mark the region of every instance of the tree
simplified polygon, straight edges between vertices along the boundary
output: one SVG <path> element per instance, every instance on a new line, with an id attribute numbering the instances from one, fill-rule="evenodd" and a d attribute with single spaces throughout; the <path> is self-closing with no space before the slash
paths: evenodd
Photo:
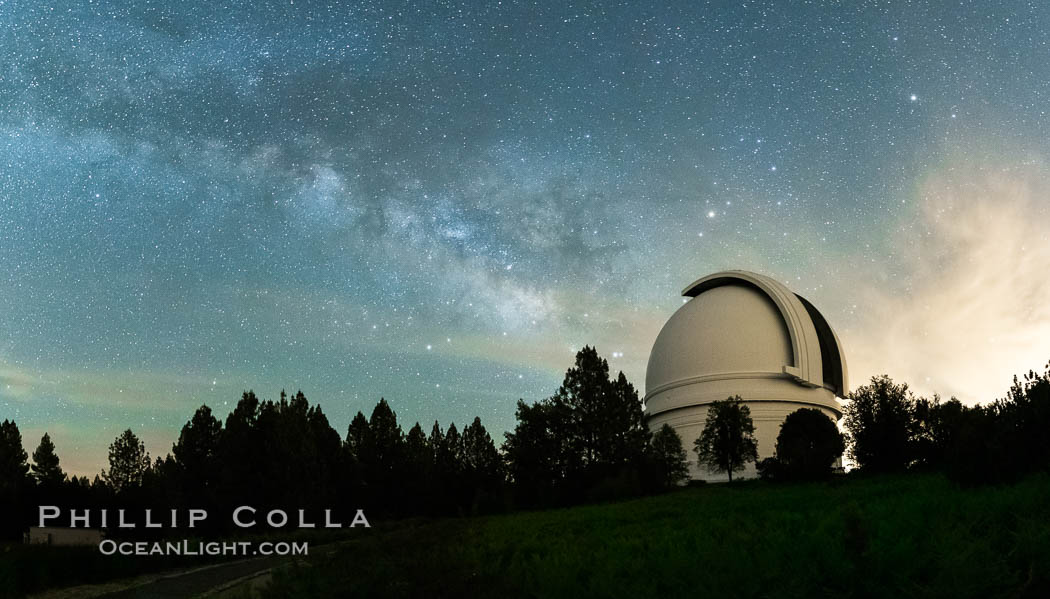
<path id="1" fill-rule="evenodd" d="M 364 446 L 363 460 L 370 469 L 375 480 L 383 479 L 392 482 L 392 478 L 402 459 L 404 440 L 403 432 L 397 422 L 396 414 L 382 397 L 373 410 L 369 422 L 369 434 L 367 442 Z"/>
<path id="2" fill-rule="evenodd" d="M 567 370 L 562 384 L 550 401 L 567 417 L 563 431 L 571 475 L 594 480 L 613 474 L 630 464 L 637 464 L 644 454 L 649 438 L 649 433 L 644 421 L 644 412 L 636 391 L 621 371 L 615 380 L 611 380 L 607 361 L 599 356 L 595 348 L 586 346 L 576 354 L 575 364 Z"/>
<path id="3" fill-rule="evenodd" d="M 126 492 L 140 487 L 145 476 L 151 465 L 150 457 L 144 445 L 131 430 L 127 428 L 109 447 L 109 471 L 103 470 L 102 475 L 103 480 L 117 493 Z"/>
<path id="4" fill-rule="evenodd" d="M 0 425 L 0 515 L 0 538 L 15 538 L 21 533 L 28 501 L 28 492 L 33 480 L 28 476 L 29 466 L 27 462 L 28 456 L 24 449 L 20 432 L 15 422 L 5 419 Z"/>
<path id="5" fill-rule="evenodd" d="M 352 463 L 359 463 L 362 458 L 362 453 L 367 451 L 365 448 L 369 442 L 370 434 L 368 420 L 361 411 L 358 411 L 352 420 L 348 428 L 347 436 L 344 442 L 344 447 Z"/>
<path id="6" fill-rule="evenodd" d="M 954 397 L 943 403 L 937 395 L 931 400 L 921 398 L 917 399 L 913 407 L 911 439 L 911 453 L 915 466 L 927 468 L 943 468 L 953 461 L 959 449 L 957 445 L 959 432 L 963 427 L 964 412 L 968 409 Z"/>
<path id="7" fill-rule="evenodd" d="M 462 453 L 463 488 L 461 495 L 469 507 L 471 513 L 476 513 L 480 510 L 491 510 L 497 507 L 496 499 L 504 481 L 502 460 L 491 438 L 478 417 L 475 417 L 471 424 L 464 428 L 461 441 Z"/>
<path id="8" fill-rule="evenodd" d="M 607 453 L 605 460 L 612 468 L 636 463 L 644 456 L 652 436 L 646 423 L 642 403 L 635 388 L 621 371 L 611 383 L 611 392 L 603 411 L 603 433 L 608 436 L 609 442 L 605 449 Z"/>
<path id="9" fill-rule="evenodd" d="M 502 464 L 500 456 L 490 436 L 482 424 L 479 417 L 475 417 L 472 423 L 465 428 L 462 435 L 462 454 L 464 469 L 470 479 L 479 486 L 488 486 L 502 479 Z"/>
<path id="10" fill-rule="evenodd" d="M 0 489 L 10 489 L 21 488 L 24 484 L 29 471 L 28 456 L 23 446 L 20 432 L 15 422 L 5 419 L 0 425 Z"/>
<path id="11" fill-rule="evenodd" d="M 818 409 L 803 408 L 789 414 L 781 425 L 776 444 L 776 457 L 783 469 L 785 475 L 792 478 L 809 479 L 823 478 L 830 474 L 833 463 L 842 456 L 845 447 L 843 438 L 832 420 Z"/>
<path id="12" fill-rule="evenodd" d="M 162 471 L 179 478 L 179 488 L 183 493 L 200 501 L 200 496 L 209 494 L 216 484 L 218 473 L 218 463 L 222 430 L 222 423 L 212 415 L 211 409 L 203 404 L 195 412 L 190 421 L 183 426 L 178 439 L 172 448 L 173 458 L 176 464 Z"/>
<path id="13" fill-rule="evenodd" d="M 558 492 L 567 474 L 569 457 L 564 436 L 559 433 L 564 424 L 560 408 L 549 401 L 542 401 L 531 405 L 519 399 L 516 412 L 516 424 L 513 431 L 505 434 L 503 449 L 509 475 L 516 488 L 519 500 L 528 505 L 550 504 L 556 502 Z"/>
<path id="14" fill-rule="evenodd" d="M 688 477 L 688 469 L 687 454 L 677 433 L 670 425 L 665 423 L 652 437 L 649 446 L 649 461 L 656 484 L 661 490 L 673 487 Z"/>
<path id="15" fill-rule="evenodd" d="M 260 459 L 262 441 L 257 427 L 260 409 L 260 402 L 253 390 L 243 391 L 241 399 L 226 418 L 224 429 L 220 437 L 219 464 L 221 486 L 220 491 L 226 505 L 230 507 L 240 505 L 245 493 L 250 493 L 256 498 L 262 487 L 263 469 Z"/>
<path id="16" fill-rule="evenodd" d="M 451 423 L 443 436 L 440 445 L 434 448 L 435 454 L 435 463 L 437 474 L 446 488 L 451 488 L 458 484 L 463 470 L 462 440 L 455 423 Z"/>
<path id="17" fill-rule="evenodd" d="M 432 470 L 433 458 L 433 451 L 419 422 L 417 422 L 405 436 L 405 458 L 406 474 L 410 482 L 418 487 L 423 488 L 425 481 L 429 476 Z"/>
<path id="18" fill-rule="evenodd" d="M 1044 373 L 1040 375 L 1030 370 L 1021 381 L 1015 376 L 1006 398 L 996 401 L 994 407 L 1002 421 L 1003 437 L 1002 444 L 1008 450 L 1011 463 L 1009 467 L 1019 473 L 1050 469 L 1050 441 L 1046 432 L 1050 426 L 1050 363 Z"/>
<path id="19" fill-rule="evenodd" d="M 55 452 L 55 447 L 48 434 L 45 432 L 38 447 L 32 455 L 33 461 L 32 469 L 34 477 L 39 484 L 53 489 L 65 480 L 65 475 L 59 465 L 59 458 Z"/>
<path id="20" fill-rule="evenodd" d="M 845 407 L 845 425 L 850 456 L 858 466 L 864 469 L 881 472 L 900 470 L 907 468 L 912 458 L 912 432 L 914 428 L 913 417 L 915 401 L 906 384 L 896 384 L 886 375 L 872 377 L 870 384 L 859 387 L 850 394 L 848 403 Z"/>
<path id="21" fill-rule="evenodd" d="M 716 401 L 709 407 L 703 431 L 695 443 L 695 450 L 701 463 L 706 464 L 711 472 L 727 473 L 731 483 L 733 472 L 742 470 L 747 462 L 757 461 L 757 443 L 754 437 L 755 428 L 748 408 L 737 395 L 721 401 Z"/>

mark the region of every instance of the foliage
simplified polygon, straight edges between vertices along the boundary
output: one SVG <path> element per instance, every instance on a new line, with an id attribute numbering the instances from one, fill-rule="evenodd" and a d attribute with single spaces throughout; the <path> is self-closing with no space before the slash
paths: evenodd
<path id="1" fill-rule="evenodd" d="M 156 469 L 164 472 L 177 481 L 177 492 L 182 494 L 187 498 L 192 498 L 200 505 L 210 506 L 213 502 L 219 475 L 222 426 L 221 421 L 214 417 L 210 408 L 202 404 L 182 429 L 178 439 L 172 448 L 171 463 L 159 461 Z"/>
<path id="2" fill-rule="evenodd" d="M 32 455 L 33 463 L 31 467 L 33 477 L 39 485 L 46 486 L 52 488 L 56 487 L 62 483 L 66 477 L 60 466 L 60 460 L 56 453 L 54 444 L 51 440 L 49 434 L 45 432 L 37 448 Z"/>
<path id="3" fill-rule="evenodd" d="M 131 429 L 126 429 L 109 447 L 109 469 L 102 472 L 102 480 L 118 494 L 131 491 L 140 487 L 151 465 L 150 457 L 143 442 L 133 433 Z"/>
<path id="4" fill-rule="evenodd" d="M 737 395 L 711 404 L 708 410 L 704 429 L 695 442 L 694 447 L 699 463 L 707 465 L 711 472 L 727 473 L 731 483 L 733 472 L 743 470 L 747 462 L 757 461 L 757 443 L 754 437 L 755 428 L 748 408 Z"/>
<path id="5" fill-rule="evenodd" d="M 5 419 L 0 425 L 0 489 L 7 489 L 22 485 L 29 471 L 28 455 L 23 447 L 21 434 L 15 422 Z"/>
<path id="6" fill-rule="evenodd" d="M 638 393 L 621 372 L 615 379 L 610 378 L 608 362 L 599 356 L 594 348 L 588 346 L 577 352 L 574 365 L 567 370 L 561 386 L 554 395 L 531 406 L 519 401 L 516 414 L 517 424 L 513 432 L 507 434 L 503 448 L 510 474 L 516 485 L 519 501 L 527 505 L 577 501 L 590 495 L 593 488 L 609 488 L 611 481 L 637 480 L 639 470 L 644 467 L 650 437 Z M 637 493 L 637 486 L 625 485 L 624 494 Z"/>
<path id="7" fill-rule="evenodd" d="M 680 437 L 674 429 L 665 423 L 652 437 L 649 446 L 648 468 L 655 482 L 656 487 L 660 489 L 669 489 L 676 486 L 688 477 L 688 467 L 687 454 L 684 448 Z"/>
<path id="8" fill-rule="evenodd" d="M 796 479 L 817 479 L 829 476 L 834 462 L 842 457 L 844 449 L 844 441 L 834 422 L 817 408 L 802 408 L 788 415 L 782 424 L 776 441 L 776 458 L 781 466 L 781 475 Z"/>
<path id="9" fill-rule="evenodd" d="M 870 384 L 862 386 L 850 393 L 849 402 L 845 407 L 845 425 L 850 456 L 859 467 L 871 471 L 883 472 L 905 470 L 912 459 L 912 417 L 915 401 L 906 384 L 896 384 L 886 375 L 872 377 Z"/>
<path id="10" fill-rule="evenodd" d="M 21 531 L 16 518 L 9 517 L 12 514 L 25 514 L 28 502 L 27 494 L 33 480 L 29 477 L 28 455 L 23 447 L 21 434 L 15 422 L 5 419 L 0 425 L 0 513 L 7 515 L 0 519 L 0 539 L 17 537 Z"/>

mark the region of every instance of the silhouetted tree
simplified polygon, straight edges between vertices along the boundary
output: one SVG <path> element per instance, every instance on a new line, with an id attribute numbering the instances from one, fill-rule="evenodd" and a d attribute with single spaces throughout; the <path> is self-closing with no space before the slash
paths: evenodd
<path id="1" fill-rule="evenodd" d="M 432 449 L 420 424 L 417 422 L 405 436 L 404 454 L 405 458 L 404 468 L 406 480 L 418 495 L 422 493 L 429 487 L 429 480 L 433 471 L 434 458 Z"/>
<path id="2" fill-rule="evenodd" d="M 870 384 L 859 387 L 850 394 L 849 401 L 845 407 L 845 421 L 850 456 L 861 469 L 881 472 L 907 469 L 912 457 L 913 412 L 915 401 L 906 384 L 896 384 L 886 375 L 872 377 Z"/>
<path id="3" fill-rule="evenodd" d="M 802 479 L 815 479 L 830 476 L 832 464 L 841 457 L 845 447 L 843 439 L 833 421 L 818 409 L 803 408 L 789 414 L 781 425 L 776 444 L 776 458 L 781 464 L 783 474 L 791 478 Z"/>
<path id="4" fill-rule="evenodd" d="M 465 428 L 462 435 L 462 454 L 464 469 L 471 477 L 483 482 L 498 480 L 501 476 L 501 459 L 490 436 L 482 424 L 480 418 L 475 417 L 472 423 Z"/>
<path id="5" fill-rule="evenodd" d="M 515 486 L 519 501 L 529 505 L 539 505 L 557 503 L 561 486 L 567 474 L 569 460 L 567 442 L 559 433 L 563 426 L 562 408 L 546 400 L 530 405 L 519 399 L 517 405 L 515 430 L 506 434 L 503 448 L 509 475 Z"/>
<path id="6" fill-rule="evenodd" d="M 250 494 L 257 499 L 262 490 L 263 469 L 261 464 L 262 450 L 262 440 L 257 427 L 260 407 L 260 401 L 252 389 L 244 392 L 235 407 L 226 418 L 224 430 L 220 438 L 219 460 L 220 468 L 220 494 L 224 505 L 231 508 L 242 504 L 245 494 Z"/>
<path id="7" fill-rule="evenodd" d="M 15 422 L 5 419 L 0 425 L 0 488 L 6 488 L 23 485 L 29 472 L 28 455 L 23 446 L 20 432 Z"/>
<path id="8" fill-rule="evenodd" d="M 621 371 L 611 383 L 611 393 L 606 403 L 602 431 L 608 438 L 604 459 L 611 467 L 616 468 L 638 464 L 645 454 L 652 436 L 646 423 L 642 403 L 635 388 Z"/>
<path id="9" fill-rule="evenodd" d="M 959 432 L 963 426 L 962 419 L 967 408 L 954 398 L 942 403 L 936 395 L 932 400 L 921 398 L 916 400 L 912 412 L 911 448 L 910 452 L 915 466 L 923 468 L 934 469 L 944 468 L 953 458 Z"/>
<path id="10" fill-rule="evenodd" d="M 634 388 L 621 372 L 615 380 L 611 380 L 607 361 L 599 356 L 595 348 L 586 346 L 576 354 L 575 364 L 567 370 L 561 386 L 550 401 L 566 419 L 555 433 L 563 436 L 566 452 L 566 464 L 569 476 L 576 478 L 583 484 L 588 484 L 617 473 L 627 465 L 637 465 L 644 454 L 649 437 L 640 401 Z"/>
<path id="11" fill-rule="evenodd" d="M 747 462 L 757 461 L 757 443 L 754 438 L 754 427 L 748 406 L 744 405 L 738 395 L 725 400 L 713 402 L 709 407 L 704 428 L 694 447 L 698 457 L 699 463 L 706 464 L 711 472 L 726 472 L 731 483 L 733 472 L 742 470 Z"/>
<path id="12" fill-rule="evenodd" d="M 435 420 L 427 443 L 430 449 L 432 455 L 432 459 L 436 459 L 436 452 L 443 446 L 444 440 L 444 434 L 440 426 L 439 422 Z"/>
<path id="13" fill-rule="evenodd" d="M 687 454 L 679 435 L 670 425 L 665 423 L 651 438 L 649 449 L 649 470 L 657 488 L 662 489 L 672 488 L 688 477 L 688 467 Z"/>
<path id="14" fill-rule="evenodd" d="M 160 473 L 177 478 L 179 491 L 187 498 L 192 498 L 197 505 L 211 505 L 219 471 L 219 457 L 222 429 L 222 423 L 212 415 L 211 409 L 206 405 L 202 405 L 182 428 L 178 439 L 172 448 L 173 463 L 170 468 L 161 468 Z"/>
<path id="15" fill-rule="evenodd" d="M 350 423 L 344 445 L 345 450 L 349 458 L 353 464 L 360 464 L 370 438 L 370 434 L 368 420 L 361 411 L 358 411 Z"/>
<path id="16" fill-rule="evenodd" d="M 346 457 L 342 450 L 343 442 L 339 434 L 330 424 L 320 405 L 314 405 L 307 411 L 307 429 L 312 441 L 310 449 L 317 460 L 315 474 L 317 478 L 315 505 L 322 506 L 332 505 L 340 494 L 345 496 L 347 489 L 341 477 L 346 470 Z"/>
<path id="17" fill-rule="evenodd" d="M 586 346 L 576 354 L 574 365 L 567 370 L 561 386 L 553 396 L 530 407 L 519 400 L 515 430 L 507 435 L 503 446 L 509 472 L 521 499 L 530 504 L 539 500 L 548 503 L 557 497 L 580 498 L 597 493 L 606 496 L 637 492 L 639 473 L 645 463 L 650 433 L 645 425 L 644 412 L 636 391 L 621 371 L 615 379 L 610 379 L 608 363 L 592 347 Z"/>
<path id="18" fill-rule="evenodd" d="M 1050 364 L 1042 376 L 1030 370 L 1021 381 L 1015 376 L 1007 397 L 992 404 L 1002 426 L 1003 444 L 1010 455 L 1011 463 L 1007 466 L 1020 474 L 1050 469 L 1050 437 L 1047 433 L 1050 429 Z"/>
<path id="19" fill-rule="evenodd" d="M 373 497 L 378 502 L 379 509 L 400 509 L 403 496 L 396 491 L 401 481 L 401 469 L 404 458 L 404 442 L 402 430 L 397 422 L 396 415 L 385 400 L 381 398 L 373 410 L 369 420 L 369 434 L 361 452 L 361 461 L 364 468 L 364 475 Z"/>
<path id="20" fill-rule="evenodd" d="M 65 480 L 66 476 L 59 464 L 60 460 L 56 453 L 54 445 L 46 431 L 42 437 L 39 445 L 32 455 L 33 463 L 31 467 L 34 478 L 39 485 L 53 491 L 59 487 Z"/>
<path id="21" fill-rule="evenodd" d="M 462 466 L 464 486 L 469 495 L 465 497 L 469 503 L 471 512 L 475 513 L 481 510 L 492 510 L 503 479 L 503 465 L 502 460 L 490 436 L 482 424 L 480 418 L 475 417 L 471 424 L 464 428 L 461 441 L 462 451 Z"/>
<path id="22" fill-rule="evenodd" d="M 5 514 L 5 517 L 0 517 L 0 538 L 16 538 L 21 532 L 28 500 L 27 494 L 33 481 L 29 476 L 28 456 L 23 446 L 20 432 L 15 422 L 5 419 L 0 425 L 0 514 Z"/>
<path id="23" fill-rule="evenodd" d="M 784 469 L 780 461 L 775 456 L 765 458 L 757 462 L 756 469 L 758 474 L 761 479 L 770 481 L 781 480 L 785 478 Z"/>
<path id="24" fill-rule="evenodd" d="M 102 472 L 102 479 L 117 493 L 124 493 L 141 487 L 144 477 L 151 465 L 150 457 L 142 441 L 130 429 L 126 429 L 109 447 L 109 469 Z"/>

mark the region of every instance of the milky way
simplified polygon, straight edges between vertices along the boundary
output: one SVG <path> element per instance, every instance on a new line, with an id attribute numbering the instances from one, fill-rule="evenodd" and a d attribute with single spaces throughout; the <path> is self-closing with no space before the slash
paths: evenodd
<path id="1" fill-rule="evenodd" d="M 223 416 L 249 387 L 265 397 L 301 388 L 342 433 L 353 414 L 386 396 L 404 423 L 482 419 L 498 440 L 512 426 L 515 400 L 550 396 L 577 348 L 590 343 L 642 388 L 649 347 L 686 284 L 717 269 L 744 268 L 775 276 L 819 306 L 843 338 L 854 386 L 883 371 L 918 388 L 984 402 L 1005 391 L 1011 374 L 1041 367 L 1050 357 L 1047 149 L 1050 136 L 1050 6 L 977 2 L 926 7 L 884 2 L 836 3 L 443 3 L 44 3 L 5 0 L 0 5 L 0 415 L 17 420 L 29 449 L 49 430 L 68 471 L 93 474 L 103 465 L 107 443 L 128 426 L 145 438 L 152 454 L 164 453 L 196 406 L 207 402 Z"/>

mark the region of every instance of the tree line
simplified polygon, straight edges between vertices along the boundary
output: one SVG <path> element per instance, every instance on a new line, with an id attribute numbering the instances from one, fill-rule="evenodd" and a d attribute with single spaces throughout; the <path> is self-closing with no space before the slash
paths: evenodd
<path id="1" fill-rule="evenodd" d="M 301 391 L 290 397 L 282 391 L 278 400 L 262 400 L 247 390 L 223 422 L 203 404 L 183 426 L 169 453 L 153 460 L 134 431 L 125 429 L 109 447 L 108 466 L 92 479 L 64 474 L 51 435 L 45 434 L 30 461 L 16 423 L 6 419 L 0 426 L 0 510 L 18 517 L 4 519 L 4 537 L 15 538 L 35 519 L 36 505 L 47 504 L 80 509 L 106 507 L 227 510 L 248 503 L 261 509 L 330 509 L 352 515 L 357 508 L 368 509 L 370 516 L 450 515 L 488 513 L 523 507 L 562 505 L 589 499 L 627 496 L 669 488 L 685 477 L 685 455 L 679 437 L 668 427 L 652 436 L 646 427 L 640 398 L 622 373 L 611 379 L 607 362 L 590 346 L 580 351 L 555 396 L 533 404 L 518 402 L 517 425 L 499 449 L 478 417 L 460 431 L 453 422 L 445 428 L 436 421 L 427 433 L 418 421 L 405 433 L 388 401 L 380 399 L 368 417 L 358 411 L 342 436 L 331 425 L 319 405 L 312 405 Z M 208 520 L 214 527 L 225 523 L 222 519 Z"/>
<path id="2" fill-rule="evenodd" d="M 1046 433 L 1050 428 L 1050 363 L 1043 374 L 1030 371 L 1020 379 L 1015 376 L 1006 396 L 985 405 L 966 406 L 954 398 L 944 401 L 936 396 L 930 399 L 915 396 L 905 383 L 896 384 L 886 375 L 877 377 L 851 394 L 851 402 L 846 406 L 844 423 L 847 431 L 850 457 L 862 470 L 880 472 L 904 471 L 909 469 L 942 471 L 956 481 L 967 484 L 997 483 L 1010 482 L 1030 473 L 1050 470 L 1050 437 Z"/>
<path id="3" fill-rule="evenodd" d="M 204 404 L 195 411 L 166 455 L 152 460 L 141 440 L 128 428 L 109 446 L 108 467 L 91 479 L 64 474 L 52 439 L 45 433 L 30 460 L 15 422 L 0 422 L 0 511 L 5 514 L 0 535 L 14 539 L 34 520 L 36 505 L 45 504 L 78 508 L 127 507 L 230 509 L 248 502 L 261 509 L 332 509 L 341 517 L 363 507 L 373 516 L 456 515 L 498 512 L 524 507 L 545 507 L 654 493 L 674 487 L 687 479 L 687 454 L 677 433 L 667 425 L 651 433 L 637 392 L 622 372 L 612 377 L 607 362 L 591 346 L 580 350 L 555 394 L 532 404 L 518 400 L 515 426 L 498 448 L 478 417 L 460 431 L 453 422 L 445 428 L 435 421 L 428 434 L 418 421 L 405 433 L 388 401 L 380 399 L 368 417 L 358 411 L 342 436 L 332 427 L 319 405 L 311 405 L 302 392 L 264 401 L 248 390 L 223 422 Z M 889 472 L 913 469 L 940 470 L 962 483 L 1005 482 L 1050 466 L 1050 364 L 1045 374 L 1015 379 L 1006 397 L 985 406 L 966 407 L 957 400 L 916 398 L 908 388 L 883 375 L 851 392 L 844 410 L 844 436 L 822 411 L 804 408 L 787 416 L 779 431 L 775 455 L 755 465 L 762 478 L 778 480 L 818 479 L 830 476 L 844 451 L 863 472 Z M 692 446 L 700 466 L 732 476 L 759 457 L 748 406 L 736 396 L 711 404 L 703 431 Z"/>
<path id="4" fill-rule="evenodd" d="M 915 396 L 905 383 L 896 383 L 887 375 L 876 376 L 849 394 L 844 410 L 844 435 L 840 433 L 831 419 L 816 409 L 801 409 L 788 415 L 781 426 L 776 443 L 775 455 L 756 464 L 760 477 L 777 480 L 825 479 L 845 452 L 862 473 L 880 473 L 919 470 L 944 472 L 949 478 L 963 484 L 1008 483 L 1030 473 L 1050 470 L 1050 377 L 1050 363 L 1042 375 L 1030 371 L 1021 379 L 1015 378 L 1005 397 L 986 405 L 965 406 L 955 398 L 943 402 L 937 395 L 930 399 Z M 713 472 L 727 473 L 731 482 L 733 474 L 758 458 L 753 424 L 748 407 L 737 397 L 731 397 L 710 406 L 703 431 L 694 444 L 699 462 Z"/>

